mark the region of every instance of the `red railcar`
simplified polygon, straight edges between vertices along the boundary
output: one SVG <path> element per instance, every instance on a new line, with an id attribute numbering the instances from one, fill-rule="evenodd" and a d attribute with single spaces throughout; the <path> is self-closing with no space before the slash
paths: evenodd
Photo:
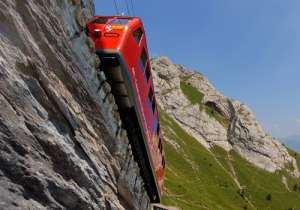
<path id="1" fill-rule="evenodd" d="M 162 189 L 165 170 L 165 162 L 159 121 L 158 116 L 158 108 L 156 104 L 155 95 L 150 68 L 150 64 L 145 33 L 141 20 L 136 17 L 114 16 L 95 16 L 87 25 L 86 29 L 88 36 L 92 38 L 95 44 L 96 51 L 101 61 L 101 70 L 103 70 L 112 88 L 112 92 L 116 100 L 124 127 L 127 131 L 132 147 L 135 158 L 138 163 L 141 170 L 141 174 L 144 180 L 147 192 L 152 202 L 159 202 Z"/>

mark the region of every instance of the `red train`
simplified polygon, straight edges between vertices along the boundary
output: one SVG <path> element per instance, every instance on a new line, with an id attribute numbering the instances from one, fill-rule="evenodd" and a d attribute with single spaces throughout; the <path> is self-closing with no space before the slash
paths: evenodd
<path id="1" fill-rule="evenodd" d="M 127 131 L 136 161 L 138 162 L 147 192 L 152 202 L 159 202 L 163 186 L 163 182 L 165 170 L 165 161 L 162 143 L 162 138 L 158 116 L 158 108 L 156 104 L 155 95 L 150 68 L 150 64 L 145 33 L 141 20 L 136 17 L 114 16 L 96 16 L 87 24 L 86 31 L 88 36 L 92 38 L 95 44 L 96 51 L 101 61 L 101 70 L 103 70 L 112 88 L 112 92 L 116 100 L 124 127 Z"/>

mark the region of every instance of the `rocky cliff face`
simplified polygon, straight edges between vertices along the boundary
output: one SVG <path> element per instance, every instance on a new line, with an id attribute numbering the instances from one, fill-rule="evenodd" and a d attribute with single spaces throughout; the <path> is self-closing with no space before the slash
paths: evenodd
<path id="1" fill-rule="evenodd" d="M 156 86 L 156 96 L 160 107 L 191 135 L 195 138 L 208 149 L 215 145 L 219 146 L 227 151 L 234 150 L 250 162 L 257 166 L 270 172 L 274 172 L 286 168 L 295 178 L 300 176 L 295 159 L 289 155 L 287 149 L 283 146 L 270 135 L 265 132 L 256 120 L 254 115 L 248 107 L 240 102 L 229 98 L 217 91 L 204 76 L 197 72 L 191 71 L 180 65 L 173 64 L 167 57 L 161 57 L 152 60 L 152 66 L 155 88 Z M 173 139 L 167 139 L 171 144 Z"/>
<path id="2" fill-rule="evenodd" d="M 145 194 L 137 166 L 134 161 L 125 131 L 121 128 L 121 124 L 115 103 L 104 75 L 98 71 L 99 61 L 93 50 L 93 44 L 84 34 L 80 32 L 85 22 L 93 13 L 94 9 L 92 0 L 1 0 L 0 5 L 0 185 L 0 209 L 116 209 L 144 210 L 149 208 L 148 198 Z"/>

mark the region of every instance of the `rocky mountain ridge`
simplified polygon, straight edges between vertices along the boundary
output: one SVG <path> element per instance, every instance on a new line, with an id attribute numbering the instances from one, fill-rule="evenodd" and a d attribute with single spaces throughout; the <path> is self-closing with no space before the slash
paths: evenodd
<path id="1" fill-rule="evenodd" d="M 234 150 L 244 158 L 258 167 L 270 172 L 286 169 L 296 178 L 300 175 L 295 158 L 290 155 L 285 147 L 270 135 L 264 131 L 257 121 L 252 111 L 244 104 L 236 100 L 231 99 L 225 96 L 215 89 L 205 77 L 199 73 L 187 69 L 181 65 L 174 64 L 166 57 L 160 57 L 152 60 L 152 67 L 157 100 L 160 107 L 164 111 L 176 121 L 184 130 L 195 138 L 204 146 L 208 149 L 215 145 L 219 146 L 227 151 Z M 172 138 L 166 140 L 172 143 Z"/>

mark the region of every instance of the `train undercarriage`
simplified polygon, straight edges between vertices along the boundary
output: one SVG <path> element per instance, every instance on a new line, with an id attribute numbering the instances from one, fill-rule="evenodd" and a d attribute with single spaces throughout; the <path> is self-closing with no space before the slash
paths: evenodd
<path id="1" fill-rule="evenodd" d="M 148 150 L 147 150 L 145 134 L 143 133 L 141 121 L 138 108 L 136 101 L 135 94 L 131 81 L 129 74 L 126 68 L 126 64 L 122 62 L 123 60 L 120 54 L 116 53 L 111 53 L 97 52 L 98 55 L 101 61 L 101 65 L 100 68 L 104 73 L 111 87 L 111 91 L 114 96 L 119 112 L 122 122 L 122 126 L 127 132 L 128 136 L 131 146 L 135 161 L 137 162 L 140 169 L 140 173 L 142 178 L 144 182 L 145 189 L 152 203 L 160 203 L 160 196 L 159 192 L 154 176 L 153 172 L 153 168 L 150 161 L 148 156 L 149 154 Z"/>

